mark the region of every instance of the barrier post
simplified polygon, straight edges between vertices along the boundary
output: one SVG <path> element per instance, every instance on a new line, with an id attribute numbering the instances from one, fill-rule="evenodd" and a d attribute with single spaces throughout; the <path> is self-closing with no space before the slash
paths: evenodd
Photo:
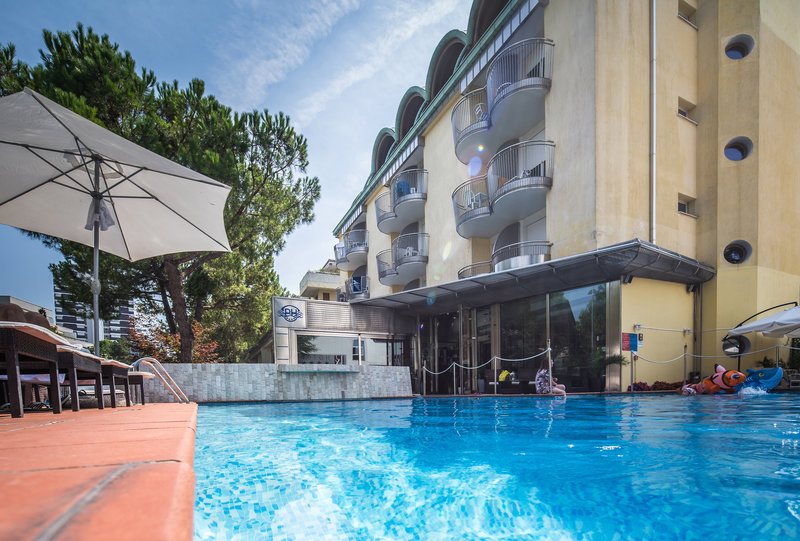
<path id="1" fill-rule="evenodd" d="M 550 346 L 550 339 L 548 338 L 546 342 L 547 350 L 547 355 L 548 367 L 547 367 L 549 383 L 550 394 L 553 394 L 552 368 L 552 362 Z"/>
<path id="2" fill-rule="evenodd" d="M 497 358 L 496 356 L 491 360 L 493 361 L 492 366 L 493 366 L 494 380 L 494 394 L 497 394 L 498 384 L 497 376 L 498 378 L 497 369 Z"/>
<path id="3" fill-rule="evenodd" d="M 631 375 L 630 388 L 630 392 L 633 393 L 634 391 L 634 352 L 632 351 L 630 352 L 631 362 Z"/>
<path id="4" fill-rule="evenodd" d="M 423 388 L 423 392 L 422 393 L 424 397 L 427 393 L 426 376 L 427 371 L 425 366 L 426 362 L 424 358 L 422 361 L 422 372 Z"/>
<path id="5" fill-rule="evenodd" d="M 780 345 L 776 345 L 775 347 L 776 353 L 776 360 L 775 358 L 776 367 L 777 367 L 781 366 L 780 361 Z"/>
<path id="6" fill-rule="evenodd" d="M 459 393 L 457 393 L 456 380 L 456 368 L 455 364 L 451 363 L 450 367 L 453 369 L 453 394 L 455 395 Z"/>
<path id="7" fill-rule="evenodd" d="M 685 387 L 686 383 L 686 377 L 687 357 L 687 348 L 688 348 L 687 344 L 684 344 L 683 363 L 683 384 Z"/>

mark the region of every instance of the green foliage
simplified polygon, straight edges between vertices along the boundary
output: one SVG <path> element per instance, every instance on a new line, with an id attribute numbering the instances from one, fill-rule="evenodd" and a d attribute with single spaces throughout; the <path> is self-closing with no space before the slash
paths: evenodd
<path id="1" fill-rule="evenodd" d="M 284 247 L 285 236 L 300 224 L 313 221 L 313 206 L 320 196 L 319 179 L 305 175 L 308 164 L 307 142 L 283 113 L 270 114 L 268 110 L 236 113 L 205 92 L 204 83 L 196 78 L 184 89 L 176 82 L 158 82 L 151 70 L 138 71 L 131 55 L 105 36 L 79 25 L 72 33 L 43 31 L 45 49 L 40 52 L 42 63 L 31 68 L 16 59 L 12 43 L 0 48 L 0 95 L 7 95 L 27 86 L 144 147 L 233 187 L 223 215 L 232 252 L 187 253 L 130 263 L 106 254 L 101 254 L 101 317 L 113 317 L 113 307 L 138 298 L 148 303 L 150 311 L 162 310 L 169 335 L 180 335 L 181 361 L 191 361 L 194 322 L 202 322 L 204 331 L 216 340 L 223 359 L 232 362 L 253 345 L 271 324 L 269 296 L 283 293 L 273 266 L 274 256 Z M 65 261 L 52 267 L 55 284 L 74 294 L 74 312 L 86 316 L 91 309 L 91 293 L 85 277 L 92 269 L 91 248 L 59 239 L 35 235 L 64 254 Z"/>
<path id="2" fill-rule="evenodd" d="M 792 350 L 790 350 L 790 354 L 787 368 L 795 370 L 800 370 L 800 338 L 791 338 L 791 344 Z"/>
<path id="3" fill-rule="evenodd" d="M 769 358 L 765 355 L 762 360 L 756 362 L 757 366 L 759 366 L 763 368 L 772 368 L 776 366 L 776 365 L 775 361 Z"/>
<path id="4" fill-rule="evenodd" d="M 104 358 L 116 360 L 124 362 L 129 362 L 131 358 L 131 343 L 127 338 L 123 337 L 116 340 L 109 340 L 107 339 L 101 340 L 99 344 L 100 356 Z"/>

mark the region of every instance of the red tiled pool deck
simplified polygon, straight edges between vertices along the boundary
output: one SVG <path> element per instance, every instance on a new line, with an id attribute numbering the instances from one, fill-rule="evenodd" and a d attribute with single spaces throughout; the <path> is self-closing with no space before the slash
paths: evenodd
<path id="1" fill-rule="evenodd" d="M 12 419 L 9 414 L 0 415 L 0 491 L 3 501 L 0 517 L 0 540 L 90 540 L 97 539 L 174 540 L 191 539 L 194 499 L 194 476 L 193 467 L 197 404 L 148 404 L 139 406 L 68 411 L 56 416 L 50 412 L 26 412 L 24 418 Z"/>

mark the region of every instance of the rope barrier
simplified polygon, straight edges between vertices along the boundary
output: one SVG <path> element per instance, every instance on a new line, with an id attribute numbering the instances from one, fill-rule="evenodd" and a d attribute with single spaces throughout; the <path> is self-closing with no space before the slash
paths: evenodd
<path id="1" fill-rule="evenodd" d="M 637 354 L 637 360 L 641 359 L 642 360 L 655 364 L 667 364 L 683 358 L 685 356 L 682 354 L 670 360 L 666 361 L 654 361 Z"/>
<path id="2" fill-rule="evenodd" d="M 672 332 L 678 332 L 682 333 L 691 332 L 691 329 L 687 328 L 679 329 L 661 328 L 655 327 L 650 327 L 642 325 L 636 325 L 635 327 L 638 329 L 654 330 Z"/>
<path id="3" fill-rule="evenodd" d="M 448 367 L 441 371 L 437 372 L 432 371 L 423 366 L 422 369 L 426 372 L 432 375 L 440 375 L 445 373 L 455 366 L 469 370 L 476 370 L 488 365 L 496 360 L 507 362 L 522 362 L 536 358 L 548 353 L 552 350 L 549 348 L 538 354 L 529 357 L 518 359 L 508 359 L 497 356 L 493 356 L 489 361 L 478 366 L 472 367 L 462 365 L 456 362 L 452 362 Z"/>

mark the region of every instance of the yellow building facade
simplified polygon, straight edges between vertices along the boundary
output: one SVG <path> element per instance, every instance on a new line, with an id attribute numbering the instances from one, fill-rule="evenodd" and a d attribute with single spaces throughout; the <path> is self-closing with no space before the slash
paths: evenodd
<path id="1" fill-rule="evenodd" d="M 748 335 L 745 340 L 722 342 L 728 330 L 762 310 L 798 299 L 800 292 L 800 247 L 790 237 L 799 224 L 800 175 L 795 166 L 800 154 L 800 4 L 791 0 L 549 0 L 474 1 L 467 30 L 446 33 L 432 55 L 426 81 L 413 85 L 398 104 L 395 126 L 380 130 L 374 143 L 372 168 L 363 188 L 337 225 L 335 255 L 348 303 L 388 308 L 417 321 L 409 362 L 418 392 L 451 393 L 492 392 L 497 370 L 529 374 L 552 357 L 554 375 L 572 391 L 625 390 L 632 381 L 673 383 L 712 372 L 714 363 L 744 370 L 766 357 L 787 362 L 786 341 Z M 632 333 L 637 338 L 638 356 L 624 350 Z M 627 365 L 604 360 L 621 353 Z M 524 376 L 513 391 L 526 392 Z"/>

